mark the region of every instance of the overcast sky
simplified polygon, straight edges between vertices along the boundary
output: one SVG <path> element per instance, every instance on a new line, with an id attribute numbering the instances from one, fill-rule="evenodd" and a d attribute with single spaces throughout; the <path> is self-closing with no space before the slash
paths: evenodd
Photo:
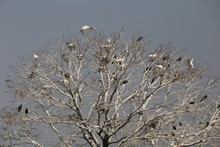
<path id="1" fill-rule="evenodd" d="M 123 25 L 127 32 L 134 33 L 134 32 L 143 34 L 145 36 L 150 36 L 150 38 L 155 44 L 160 43 L 172 42 L 177 48 L 187 49 L 186 55 L 195 58 L 195 66 L 209 65 L 208 72 L 211 77 L 220 77 L 220 0 L 146 0 L 111 0 L 107 1 L 97 0 L 80 0 L 76 1 L 70 0 L 53 0 L 49 1 L 41 0 L 34 1 L 26 0 L 13 1 L 9 0 L 0 0 L 0 48 L 1 52 L 0 57 L 0 96 L 1 100 L 0 107 L 8 104 L 13 96 L 5 93 L 5 85 L 4 81 L 9 73 L 9 66 L 14 65 L 18 63 L 18 59 L 24 55 L 30 53 L 44 45 L 50 40 L 58 38 L 65 34 L 77 33 L 82 25 L 89 25 L 96 26 L 99 30 L 103 30 L 107 32 L 111 32 L 118 31 Z"/>

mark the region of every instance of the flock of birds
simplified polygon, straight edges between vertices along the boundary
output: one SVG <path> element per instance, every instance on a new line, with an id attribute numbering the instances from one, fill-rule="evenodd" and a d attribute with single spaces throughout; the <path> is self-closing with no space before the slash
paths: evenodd
<path id="1" fill-rule="evenodd" d="M 191 58 L 187 58 L 185 61 L 185 65 L 189 67 L 190 69 L 194 69 L 195 67 L 193 63 L 194 59 L 193 58 L 189 59 Z M 149 57 L 152 61 L 155 60 L 156 56 L 157 58 L 157 53 L 153 53 L 149 55 Z M 161 66 L 163 65 L 158 64 L 155 66 L 159 69 L 165 69 L 165 67 Z M 182 61 L 182 57 L 180 55 L 180 57 L 175 60 L 179 62 Z"/>
<path id="2" fill-rule="evenodd" d="M 82 34 L 86 33 L 83 31 L 90 30 L 96 30 L 96 27 L 92 26 L 85 25 L 83 26 L 82 26 L 80 30 L 81 34 Z M 193 62 L 194 59 L 192 58 L 191 60 L 189 57 L 186 61 L 186 65 L 190 68 L 195 68 Z M 75 48 L 75 44 L 72 42 L 66 42 L 67 49 L 68 47 L 71 51 L 72 50 Z M 157 54 L 155 53 L 153 53 L 149 55 L 150 60 L 151 59 L 155 59 L 157 56 Z M 165 68 L 161 65 L 156 65 L 156 67 L 160 69 L 164 69 Z M 138 37 L 137 42 L 141 41 L 143 38 L 143 36 L 139 36 L 141 37 Z M 112 46 L 108 45 L 104 45 L 101 47 L 105 48 L 109 48 Z M 38 58 L 38 55 L 34 54 L 34 59 L 37 60 L 38 60 L 39 56 Z M 180 62 L 182 60 L 181 56 L 177 59 L 175 60 Z M 111 38 L 107 38 L 109 39 L 106 41 L 111 42 Z"/>
<path id="3" fill-rule="evenodd" d="M 80 30 L 81 34 L 81 35 L 85 34 L 85 31 L 88 30 L 96 30 L 96 27 L 92 26 L 85 25 L 83 26 L 82 26 Z M 193 64 L 193 57 L 192 59 L 188 58 L 186 61 L 186 65 L 190 68 L 193 68 L 191 69 L 195 68 Z M 68 47 L 71 51 L 72 50 L 75 48 L 75 44 L 72 42 L 66 42 L 67 49 Z M 157 53 L 151 53 L 153 54 L 149 54 L 149 58 L 153 60 L 157 57 Z M 156 66 L 156 68 L 163 70 L 166 68 L 162 66 L 163 65 L 158 64 L 154 66 Z M 39 57 L 37 54 L 33 54 L 35 62 L 36 61 L 38 61 Z M 138 42 L 142 40 L 143 38 L 143 36 L 139 36 L 136 41 Z M 17 109 L 17 110 L 19 113 L 22 109 L 22 105 L 20 105 Z M 178 59 L 175 60 L 178 61 L 180 61 L 178 62 L 182 61 L 181 55 Z M 103 48 L 108 48 L 111 46 L 109 45 L 104 45 Z M 110 43 L 111 42 L 111 38 L 109 38 L 106 40 Z M 28 110 L 26 107 L 25 112 L 25 114 L 28 114 Z M 123 82 L 123 84 L 127 83 L 128 82 Z M 117 62 L 119 62 L 118 60 L 120 59 L 118 59 Z"/>

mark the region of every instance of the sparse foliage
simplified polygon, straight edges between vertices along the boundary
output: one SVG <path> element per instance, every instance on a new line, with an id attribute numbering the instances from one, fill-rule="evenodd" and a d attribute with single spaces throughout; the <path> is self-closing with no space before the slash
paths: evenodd
<path id="1" fill-rule="evenodd" d="M 219 98 L 219 85 L 217 80 L 209 80 L 204 74 L 206 69 L 192 64 L 192 59 L 184 56 L 183 51 L 177 49 L 171 44 L 160 44 L 151 50 L 149 41 L 145 37 L 135 34 L 129 36 L 122 30 L 115 33 L 106 34 L 102 32 L 92 31 L 86 33 L 74 35 L 68 38 L 62 38 L 51 43 L 46 47 L 35 52 L 34 55 L 24 57 L 17 66 L 12 68 L 12 75 L 6 81 L 9 92 L 22 100 L 22 107 L 16 107 L 10 111 L 2 111 L 1 118 L 0 142 L 5 145 L 18 146 L 22 146 L 30 144 L 40 147 L 47 146 L 104 146 L 173 146 L 177 147 L 184 146 L 214 145 L 219 144 L 220 111 Z"/>

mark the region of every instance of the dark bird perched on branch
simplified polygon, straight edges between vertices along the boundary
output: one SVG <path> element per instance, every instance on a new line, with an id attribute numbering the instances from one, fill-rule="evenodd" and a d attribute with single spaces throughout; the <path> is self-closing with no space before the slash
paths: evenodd
<path id="1" fill-rule="evenodd" d="M 25 114 L 28 114 L 28 108 L 25 109 Z"/>
<path id="2" fill-rule="evenodd" d="M 138 37 L 137 42 L 141 41 L 143 38 L 143 36 L 139 36 L 141 37 Z"/>
<path id="3" fill-rule="evenodd" d="M 207 100 L 207 97 L 209 96 L 205 95 L 201 98 L 200 102 L 204 101 L 206 98 Z"/>
<path id="4" fill-rule="evenodd" d="M 65 73 L 64 76 L 67 80 L 68 79 L 70 78 L 70 74 L 69 73 Z"/>
<path id="5" fill-rule="evenodd" d="M 158 78 L 156 77 L 155 77 L 151 80 L 151 84 Z"/>
<path id="6" fill-rule="evenodd" d="M 150 72 L 151 68 L 152 67 L 146 67 L 145 71 L 148 71 L 149 70 Z"/>
<path id="7" fill-rule="evenodd" d="M 22 103 L 17 109 L 17 110 L 19 113 L 22 109 Z"/>
<path id="8" fill-rule="evenodd" d="M 188 103 L 190 104 L 195 104 L 195 101 L 191 101 L 191 102 Z"/>
<path id="9" fill-rule="evenodd" d="M 175 60 L 179 62 L 182 60 L 181 56 L 177 59 Z"/>
<path id="10" fill-rule="evenodd" d="M 127 84 L 128 82 L 128 80 L 124 80 L 124 82 L 123 80 L 121 84 Z"/>

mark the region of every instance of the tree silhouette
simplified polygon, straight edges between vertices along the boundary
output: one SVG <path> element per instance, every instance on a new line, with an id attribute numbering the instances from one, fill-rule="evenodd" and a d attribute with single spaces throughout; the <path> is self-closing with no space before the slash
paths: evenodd
<path id="1" fill-rule="evenodd" d="M 8 108 L 1 112 L 1 122 L 0 139 L 3 145 L 12 145 L 23 146 L 32 144 L 39 147 L 48 146 L 101 146 L 105 147 L 110 146 L 173 146 L 177 147 L 184 146 L 215 145 L 219 144 L 220 131 L 219 104 L 219 84 L 217 80 L 209 80 L 205 74 L 205 68 L 197 65 L 189 66 L 189 60 L 192 65 L 193 59 L 184 56 L 183 50 L 176 49 L 172 44 L 161 44 L 152 49 L 147 37 L 143 37 L 138 34 L 127 35 L 122 29 L 118 32 L 108 34 L 103 32 L 93 31 L 62 38 L 51 43 L 45 47 L 36 51 L 33 55 L 29 55 L 22 58 L 18 65 L 12 67 L 12 73 L 6 81 L 8 91 L 24 102 L 23 107 L 28 107 L 27 111 L 18 114 L 16 110 Z"/>

